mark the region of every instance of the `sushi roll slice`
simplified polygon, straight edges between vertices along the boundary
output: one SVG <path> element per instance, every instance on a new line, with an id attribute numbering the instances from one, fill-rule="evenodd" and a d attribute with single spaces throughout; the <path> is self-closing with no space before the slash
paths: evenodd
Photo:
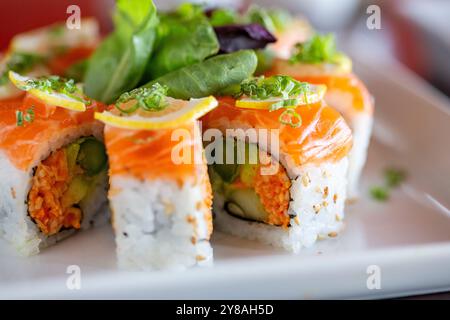
<path id="1" fill-rule="evenodd" d="M 125 103 L 125 107 L 114 108 L 96 117 L 105 122 L 105 141 L 109 157 L 110 175 L 110 186 L 109 197 L 116 242 L 119 268 L 134 270 L 181 269 L 193 266 L 206 266 L 212 263 L 212 249 L 209 241 L 212 230 L 212 194 L 202 147 L 202 142 L 199 127 L 193 116 L 198 112 L 206 112 L 210 106 L 214 106 L 218 104 L 213 97 L 186 101 L 165 97 L 152 112 L 151 108 L 137 110 L 135 114 L 127 116 L 126 111 L 144 96 L 152 100 L 162 87 L 155 86 L 150 89 L 144 89 L 136 93 L 126 94 L 131 100 Z M 182 159 L 177 158 L 180 153 Z M 199 110 L 206 107 L 205 111 Z"/>
<path id="2" fill-rule="evenodd" d="M 305 101 L 313 87 L 283 76 L 250 80 L 241 86 L 242 98 L 223 97 L 219 99 L 219 106 L 203 118 L 205 133 L 210 129 L 220 130 L 225 141 L 220 143 L 223 148 L 230 140 L 246 144 L 244 155 L 240 162 L 224 161 L 222 157 L 215 154 L 222 149 L 213 143 L 205 147 L 206 157 L 213 157 L 208 162 L 214 197 L 215 228 L 230 234 L 281 247 L 296 252 L 315 243 L 318 239 L 335 237 L 343 225 L 347 178 L 348 156 L 352 143 L 351 131 L 340 114 L 325 104 L 320 95 L 312 95 Z M 221 154 L 232 159 L 227 153 L 234 147 L 227 147 Z M 254 159 L 262 159 L 251 162 L 252 153 Z M 271 131 L 277 134 L 273 139 Z M 242 133 L 250 129 L 248 134 Z M 256 134 L 250 133 L 256 129 Z"/>
<path id="3" fill-rule="evenodd" d="M 19 253 L 26 256 L 36 254 L 42 249 L 59 241 L 79 230 L 88 228 L 107 214 L 100 209 L 106 204 L 107 168 L 106 152 L 103 143 L 103 125 L 94 119 L 94 111 L 102 110 L 101 106 L 94 103 L 90 104 L 85 111 L 76 111 L 54 106 L 28 92 L 25 96 L 0 101 L 0 177 L 0 235 L 14 246 Z M 66 101 L 59 96 L 60 105 L 65 105 Z M 53 78 L 48 84 L 52 87 L 57 79 Z M 33 93 L 43 93 L 40 89 L 34 88 Z M 41 97 L 49 97 L 46 91 Z M 76 105 L 85 105 L 78 101 Z M 27 82 L 31 85 L 38 82 Z"/>
<path id="4" fill-rule="evenodd" d="M 341 53 L 336 52 L 334 48 L 334 39 L 329 35 L 316 35 L 306 43 L 298 45 L 298 51 L 290 61 L 286 60 L 276 59 L 272 68 L 266 75 L 285 74 L 291 76 L 296 79 L 314 84 L 323 84 L 327 86 L 327 91 L 325 97 L 326 103 L 341 112 L 352 130 L 353 138 L 353 147 L 349 157 L 348 186 L 348 195 L 350 200 L 358 197 L 358 184 L 366 159 L 372 130 L 374 106 L 373 99 L 363 82 L 352 72 L 352 64 L 350 59 Z M 317 55 L 313 60 L 308 51 L 312 54 Z M 331 53 L 326 51 L 331 49 Z"/>
<path id="5" fill-rule="evenodd" d="M 100 38 L 99 27 L 97 21 L 91 18 L 81 19 L 81 29 L 68 29 L 65 23 L 59 23 L 22 33 L 13 37 L 5 55 L 0 58 L 0 99 L 10 99 L 21 95 L 21 91 L 14 87 L 8 80 L 8 72 L 12 70 L 23 75 L 34 76 L 40 76 L 54 74 L 80 80 L 81 77 L 80 72 L 83 67 L 84 60 L 90 56 L 98 42 Z"/>

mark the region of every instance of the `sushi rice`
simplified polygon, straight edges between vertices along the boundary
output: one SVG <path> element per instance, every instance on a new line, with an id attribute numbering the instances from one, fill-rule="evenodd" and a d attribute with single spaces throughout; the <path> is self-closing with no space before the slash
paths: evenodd
<path id="1" fill-rule="evenodd" d="M 50 246 L 74 233 L 76 229 L 68 229 L 49 236 L 43 233 L 29 215 L 28 206 L 28 196 L 31 186 L 35 168 L 53 152 L 75 141 L 80 137 L 95 136 L 98 140 L 102 140 L 102 124 L 95 123 L 68 128 L 60 132 L 45 143 L 41 144 L 38 152 L 32 156 L 34 160 L 25 170 L 17 168 L 10 160 L 4 151 L 0 150 L 0 174 L 3 178 L 0 181 L 0 235 L 14 246 L 20 254 L 27 256 L 37 254 L 43 248 Z M 106 205 L 106 196 L 107 178 L 105 174 L 96 181 L 92 193 L 79 204 L 83 214 L 81 229 L 86 229 L 95 224 L 106 222 L 107 210 L 100 210 Z"/>

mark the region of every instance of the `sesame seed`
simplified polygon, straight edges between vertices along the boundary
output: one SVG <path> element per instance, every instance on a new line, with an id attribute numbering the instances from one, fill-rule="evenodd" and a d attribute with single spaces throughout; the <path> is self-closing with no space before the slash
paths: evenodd
<path id="1" fill-rule="evenodd" d="M 329 235 L 328 236 L 331 238 L 337 237 L 339 235 L 335 232 L 331 232 L 327 234 Z"/>

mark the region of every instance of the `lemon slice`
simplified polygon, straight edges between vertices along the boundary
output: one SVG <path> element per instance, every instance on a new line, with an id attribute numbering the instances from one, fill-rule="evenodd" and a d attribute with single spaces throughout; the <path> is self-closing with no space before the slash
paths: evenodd
<path id="1" fill-rule="evenodd" d="M 111 112 L 107 111 L 101 113 L 95 112 L 95 118 L 109 125 L 120 128 L 144 130 L 153 130 L 171 128 L 179 126 L 187 122 L 195 120 L 199 118 L 219 105 L 217 101 L 213 96 L 197 99 L 192 99 L 188 101 L 169 98 L 166 99 L 169 105 L 164 111 L 146 112 L 136 112 L 135 114 L 128 116 L 121 116 Z"/>
<path id="2" fill-rule="evenodd" d="M 14 85 L 19 89 L 25 91 L 34 96 L 40 99 L 46 103 L 50 105 L 56 106 L 75 111 L 86 111 L 86 104 L 65 94 L 56 92 L 48 92 L 35 88 L 27 89 L 27 81 L 34 80 L 32 77 L 28 77 L 20 75 L 17 73 L 9 70 L 9 78 Z"/>
<path id="3" fill-rule="evenodd" d="M 310 85 L 310 91 L 305 95 L 300 95 L 297 97 L 291 97 L 288 99 L 296 101 L 296 105 L 291 106 L 293 107 L 303 105 L 316 103 L 322 100 L 325 94 L 326 90 L 326 85 Z M 286 99 L 278 97 L 276 98 L 267 99 L 263 100 L 259 100 L 248 98 L 244 98 L 236 101 L 235 105 L 238 107 L 248 109 L 269 109 L 273 104 Z"/>

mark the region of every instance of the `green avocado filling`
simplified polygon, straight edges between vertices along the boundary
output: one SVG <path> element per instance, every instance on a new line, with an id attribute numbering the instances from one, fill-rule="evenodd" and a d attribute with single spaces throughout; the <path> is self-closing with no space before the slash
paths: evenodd
<path id="1" fill-rule="evenodd" d="M 91 136 L 81 138 L 65 147 L 65 150 L 69 172 L 72 178 L 67 190 L 64 194 L 62 200 L 62 204 L 68 207 L 82 202 L 93 190 L 99 181 L 106 174 L 107 162 L 107 157 L 105 148 L 102 142 Z"/>
<path id="2" fill-rule="evenodd" d="M 214 192 L 222 195 L 225 199 L 224 209 L 229 214 L 242 219 L 261 222 L 267 221 L 268 215 L 254 189 L 254 181 L 259 167 L 258 163 L 259 159 L 258 155 L 259 151 L 257 145 L 245 143 L 245 154 L 243 155 L 238 153 L 238 144 L 233 140 L 224 140 L 223 145 L 222 154 L 216 154 L 216 163 L 209 166 L 209 170 L 212 187 Z M 227 155 L 227 144 L 233 146 L 233 148 L 228 147 L 228 152 L 233 151 L 232 163 L 226 163 Z"/>

